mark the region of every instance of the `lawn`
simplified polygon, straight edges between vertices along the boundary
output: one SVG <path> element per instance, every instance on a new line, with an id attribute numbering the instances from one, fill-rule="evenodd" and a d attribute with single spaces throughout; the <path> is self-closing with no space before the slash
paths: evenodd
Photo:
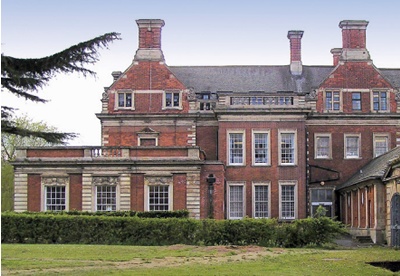
<path id="1" fill-rule="evenodd" d="M 184 245 L 166 246 L 122 246 L 100 245 L 38 245 L 2 244 L 2 275 L 145 275 L 305 275 L 394 275 L 391 271 L 369 265 L 367 262 L 400 261 L 400 251 L 382 247 L 370 247 L 366 248 L 326 250 L 322 249 L 297 249 L 269 248 L 253 246 L 188 246 Z"/>

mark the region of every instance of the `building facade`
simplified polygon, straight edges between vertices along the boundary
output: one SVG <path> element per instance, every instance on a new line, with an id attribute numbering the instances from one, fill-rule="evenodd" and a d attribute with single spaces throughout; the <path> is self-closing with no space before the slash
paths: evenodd
<path id="1" fill-rule="evenodd" d="M 101 122 L 102 147 L 21 148 L 15 164 L 15 211 L 73 210 L 94 211 L 135 210 L 139 211 L 188 209 L 193 218 L 239 219 L 245 217 L 291 220 L 313 215 L 318 206 L 323 205 L 332 217 L 341 214 L 335 188 L 343 183 L 374 158 L 400 145 L 400 69 L 375 68 L 366 45 L 367 20 L 346 20 L 339 23 L 342 33 L 342 48 L 332 48 L 333 66 L 304 66 L 301 59 L 301 42 L 304 31 L 289 31 L 290 65 L 277 66 L 166 66 L 161 45 L 161 31 L 165 21 L 157 19 L 136 20 L 139 31 L 139 45 L 131 65 L 124 71 L 112 72 L 113 82 L 102 94 L 100 113 L 96 114 Z"/>

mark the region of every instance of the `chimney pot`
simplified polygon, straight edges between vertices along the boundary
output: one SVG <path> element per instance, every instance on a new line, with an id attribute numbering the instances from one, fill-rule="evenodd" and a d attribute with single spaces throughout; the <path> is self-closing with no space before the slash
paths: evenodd
<path id="1" fill-rule="evenodd" d="M 332 48 L 334 49 L 330 49 L 332 50 L 330 51 L 333 56 L 333 65 L 336 66 L 338 65 L 342 51 L 342 48 Z"/>

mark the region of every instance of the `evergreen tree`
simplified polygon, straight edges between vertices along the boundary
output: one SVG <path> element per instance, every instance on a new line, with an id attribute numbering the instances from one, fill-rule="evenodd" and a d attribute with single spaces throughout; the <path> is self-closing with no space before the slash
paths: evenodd
<path id="1" fill-rule="evenodd" d="M 99 59 L 98 49 L 107 48 L 109 43 L 120 38 L 120 34 L 112 32 L 78 44 L 55 54 L 43 58 L 21 59 L 1 54 L 1 78 L 2 92 L 8 92 L 30 101 L 43 103 L 47 101 L 34 94 L 46 85 L 52 77 L 59 73 L 80 73 L 86 76 L 90 75 L 95 76 L 95 72 L 84 67 L 86 65 L 96 63 Z M 2 133 L 6 133 L 13 134 L 25 137 L 37 137 L 42 138 L 50 143 L 64 143 L 77 135 L 73 133 L 65 133 L 49 131 L 32 130 L 18 126 L 13 118 L 13 114 L 14 108 L 6 105 L 2 105 L 1 110 L 1 129 Z"/>

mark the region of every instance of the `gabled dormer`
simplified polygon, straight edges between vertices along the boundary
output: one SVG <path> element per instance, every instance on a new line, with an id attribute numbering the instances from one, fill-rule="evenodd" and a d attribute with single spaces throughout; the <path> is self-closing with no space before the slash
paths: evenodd
<path id="1" fill-rule="evenodd" d="M 335 68 L 321 84 L 318 90 L 318 94 L 317 111 L 323 113 L 387 113 L 396 112 L 396 108 L 395 95 L 396 89 L 374 65 L 366 46 L 366 29 L 369 21 L 361 20 L 344 20 L 339 23 L 339 26 L 342 30 L 342 48 L 334 48 L 331 52 L 333 55 Z"/>
<path id="2" fill-rule="evenodd" d="M 189 106 L 187 99 L 188 89 L 175 77 L 166 64 L 161 46 L 161 31 L 165 21 L 158 19 L 141 19 L 136 21 L 139 31 L 139 45 L 131 65 L 123 72 L 112 72 L 114 80 L 111 86 L 107 88 L 103 96 L 103 108 L 102 113 L 117 114 L 155 114 L 182 113 L 188 112 Z"/>

